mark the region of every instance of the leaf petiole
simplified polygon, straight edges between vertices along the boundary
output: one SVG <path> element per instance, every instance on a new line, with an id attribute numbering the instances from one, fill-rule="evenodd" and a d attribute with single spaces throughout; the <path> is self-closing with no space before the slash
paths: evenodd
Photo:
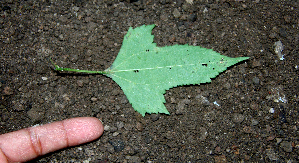
<path id="1" fill-rule="evenodd" d="M 84 73 L 99 74 L 108 74 L 108 72 L 104 71 L 96 71 L 84 70 L 76 69 L 66 68 L 60 67 L 53 62 L 51 58 L 50 59 L 51 63 L 53 64 L 55 68 L 54 70 L 57 71 L 66 71 L 73 72 Z"/>

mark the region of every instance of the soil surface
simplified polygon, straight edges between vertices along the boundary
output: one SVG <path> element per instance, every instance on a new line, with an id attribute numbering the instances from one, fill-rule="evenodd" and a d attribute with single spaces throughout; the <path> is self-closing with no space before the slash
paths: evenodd
<path id="1" fill-rule="evenodd" d="M 73 117 L 93 116 L 101 119 L 105 128 L 104 134 L 97 140 L 86 144 L 61 150 L 36 159 L 31 162 L 149 162 L 271 162 L 299 162 L 299 115 L 298 111 L 299 93 L 299 61 L 298 57 L 299 45 L 299 2 L 294 0 L 234 0 L 185 0 L 140 0 L 130 1 L 112 0 L 94 1 L 75 0 L 61 1 L 49 0 L 37 1 L 31 0 L 23 1 L 5 0 L 0 2 L 1 69 L 0 84 L 1 94 L 0 117 L 0 134 L 6 133 L 39 124 L 44 124 Z M 211 49 L 230 57 L 247 56 L 251 59 L 231 67 L 209 83 L 198 85 L 175 87 L 165 93 L 166 107 L 171 114 L 147 114 L 143 117 L 133 109 L 120 87 L 111 79 L 105 76 L 55 72 L 49 58 L 62 67 L 96 70 L 105 70 L 112 64 L 121 47 L 123 38 L 130 26 L 134 28 L 146 24 L 156 24 L 153 33 L 158 46 L 185 44 L 200 46 Z"/>

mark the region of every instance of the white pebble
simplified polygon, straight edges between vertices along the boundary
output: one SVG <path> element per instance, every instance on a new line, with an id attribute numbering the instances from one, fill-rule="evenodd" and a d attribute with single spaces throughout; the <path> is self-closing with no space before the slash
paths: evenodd
<path id="1" fill-rule="evenodd" d="M 269 112 L 272 113 L 276 112 L 275 111 L 274 108 L 270 108 Z"/>

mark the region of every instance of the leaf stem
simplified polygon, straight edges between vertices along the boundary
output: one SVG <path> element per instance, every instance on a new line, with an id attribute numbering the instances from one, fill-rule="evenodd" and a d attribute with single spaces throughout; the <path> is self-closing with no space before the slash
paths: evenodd
<path id="1" fill-rule="evenodd" d="M 104 71 L 96 71 L 84 70 L 76 69 L 66 68 L 60 67 L 53 62 L 51 58 L 50 59 L 51 63 L 53 64 L 55 68 L 54 70 L 57 71 L 67 71 L 72 72 L 85 73 L 100 74 L 108 74 L 108 72 Z"/>

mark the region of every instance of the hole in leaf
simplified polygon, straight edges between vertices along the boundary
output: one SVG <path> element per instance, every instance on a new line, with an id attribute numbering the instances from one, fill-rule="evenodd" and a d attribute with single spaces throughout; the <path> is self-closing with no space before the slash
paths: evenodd
<path id="1" fill-rule="evenodd" d="M 135 73 L 138 73 L 140 71 L 138 70 L 134 70 Z"/>
<path id="2" fill-rule="evenodd" d="M 203 64 L 201 65 L 207 67 L 207 64 Z"/>

